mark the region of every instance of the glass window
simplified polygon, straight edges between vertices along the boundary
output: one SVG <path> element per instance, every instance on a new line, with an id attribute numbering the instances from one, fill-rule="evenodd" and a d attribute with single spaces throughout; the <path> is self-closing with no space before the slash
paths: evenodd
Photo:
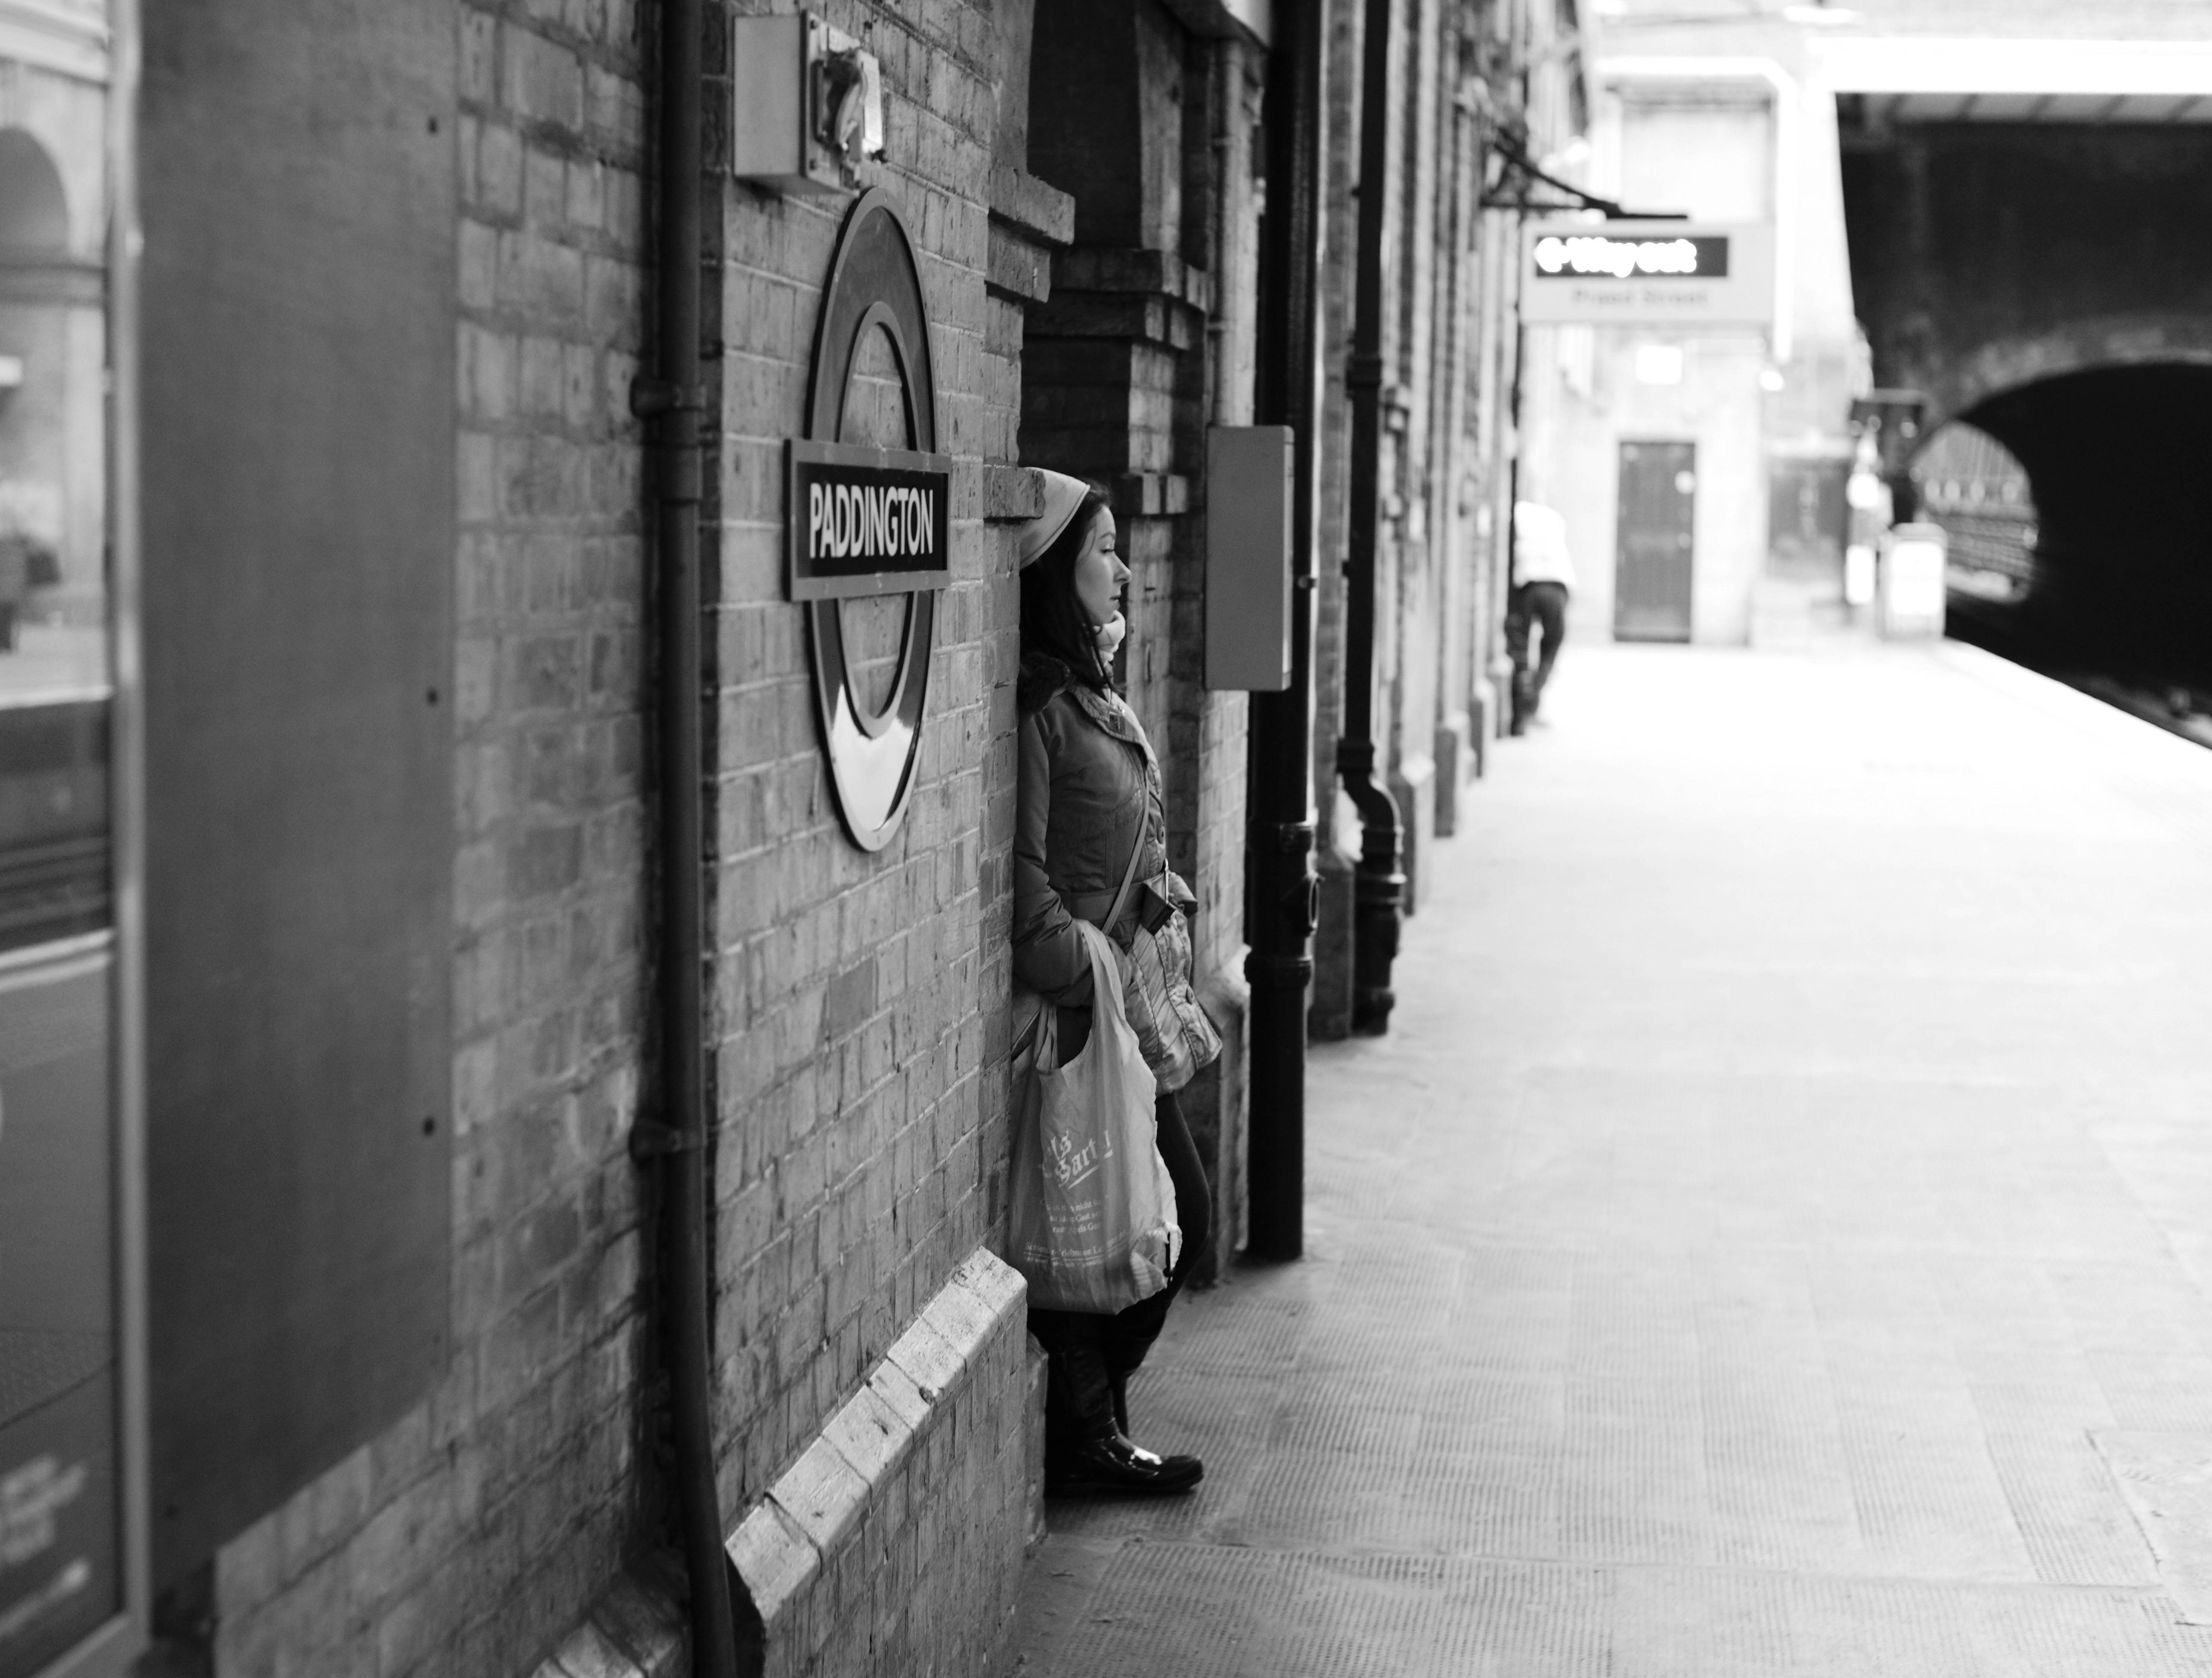
<path id="1" fill-rule="evenodd" d="M 108 124 L 110 46 L 104 0 L 46 0 L 40 7 L 0 9 L 0 1678 L 31 1678 L 112 1622 L 123 1608 L 118 1462 L 116 1126 L 111 1061 L 114 953 L 110 885 L 109 342 L 106 258 L 111 210 Z"/>

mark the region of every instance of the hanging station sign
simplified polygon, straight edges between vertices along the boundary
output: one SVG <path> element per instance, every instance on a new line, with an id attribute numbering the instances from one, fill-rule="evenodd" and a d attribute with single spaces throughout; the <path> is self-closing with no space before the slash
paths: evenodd
<path id="1" fill-rule="evenodd" d="M 896 208 L 880 188 L 857 200 L 843 227 L 818 315 L 805 437 L 786 444 L 786 545 L 788 596 L 807 611 L 817 707 L 839 815 L 854 843 L 870 852 L 883 849 L 898 831 L 911 799 L 925 712 L 938 591 L 950 584 L 950 457 L 935 453 L 934 384 L 927 313 L 912 244 Z M 877 447 L 849 439 L 848 409 L 859 355 L 870 333 L 879 329 L 888 339 L 898 380 L 906 448 Z M 904 611 L 894 677 L 880 705 L 864 699 L 847 640 L 845 611 L 854 600 L 903 596 Z"/>
<path id="2" fill-rule="evenodd" d="M 1525 228 L 1521 304 L 1523 323 L 1732 327 L 1771 325 L 1775 309 L 1773 236 L 1771 224 L 1720 226 L 1667 221 L 1533 222 Z"/>

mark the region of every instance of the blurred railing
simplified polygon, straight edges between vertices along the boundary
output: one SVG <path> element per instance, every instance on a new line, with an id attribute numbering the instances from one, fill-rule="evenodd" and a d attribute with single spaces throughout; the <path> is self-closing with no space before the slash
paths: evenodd
<path id="1" fill-rule="evenodd" d="M 2033 508 L 2002 506 L 1955 509 L 1929 506 L 1925 514 L 1948 533 L 1948 568 L 1954 572 L 1977 573 L 2007 579 L 2011 593 L 2025 593 L 2034 581 L 2037 524 Z"/>
<path id="2" fill-rule="evenodd" d="M 1920 516 L 1942 526 L 1948 537 L 1948 568 L 1953 589 L 1996 600 L 2014 599 L 2027 593 L 2035 581 L 2036 514 L 2027 477 L 2021 463 L 1995 439 L 1970 424 L 1954 422 L 1942 428 L 1916 456 L 1911 471 L 1919 494 Z"/>

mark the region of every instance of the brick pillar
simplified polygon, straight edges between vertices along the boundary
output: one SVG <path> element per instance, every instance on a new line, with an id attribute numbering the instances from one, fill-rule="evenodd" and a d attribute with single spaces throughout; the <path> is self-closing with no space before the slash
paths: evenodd
<path id="1" fill-rule="evenodd" d="M 1218 295 L 1226 272 L 1246 299 L 1256 282 L 1237 218 L 1250 213 L 1249 108 L 1234 46 L 1193 36 L 1154 7 L 1057 0 L 1037 9 L 1029 115 L 1030 156 L 1036 169 L 1076 198 L 1075 245 L 1055 260 L 1051 298 L 1029 315 L 1023 384 L 1022 459 L 1100 480 L 1111 492 L 1132 581 L 1122 680 L 1161 761 L 1170 866 L 1189 880 L 1201 903 L 1192 927 L 1197 986 L 1229 1045 L 1222 1061 L 1185 1092 L 1184 1107 L 1216 1189 L 1216 1249 L 1200 1275 L 1207 1279 L 1232 1250 L 1242 1224 L 1244 995 L 1242 984 L 1244 697 L 1204 688 L 1202 477 L 1206 424 L 1223 414 L 1218 380 L 1237 380 L 1249 418 L 1250 355 L 1237 356 L 1234 301 Z"/>

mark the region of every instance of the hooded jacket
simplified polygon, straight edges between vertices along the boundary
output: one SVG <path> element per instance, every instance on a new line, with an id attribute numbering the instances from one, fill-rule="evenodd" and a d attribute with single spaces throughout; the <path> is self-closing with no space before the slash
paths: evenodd
<path id="1" fill-rule="evenodd" d="M 1012 971 L 1018 983 L 1063 1007 L 1088 1007 L 1091 988 L 1088 954 L 1073 923 L 1077 916 L 1099 923 L 1111 908 L 1135 844 L 1142 847 L 1129 905 L 1108 934 L 1126 950 L 1140 921 L 1155 926 L 1175 909 L 1188 913 L 1196 903 L 1186 883 L 1165 867 L 1164 820 L 1158 766 L 1142 726 L 1120 696 L 1079 683 L 1060 660 L 1035 655 L 1024 659 L 1019 690 L 1018 811 L 1013 849 Z"/>

